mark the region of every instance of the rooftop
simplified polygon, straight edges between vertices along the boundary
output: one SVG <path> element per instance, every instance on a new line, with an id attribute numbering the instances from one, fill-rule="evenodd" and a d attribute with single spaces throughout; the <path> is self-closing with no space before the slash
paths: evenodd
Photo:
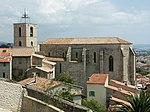
<path id="1" fill-rule="evenodd" d="M 20 57 L 27 56 L 31 56 L 34 52 L 34 48 L 12 48 L 12 56 L 16 56 L 19 57 L 22 56 Z"/>
<path id="2" fill-rule="evenodd" d="M 87 84 L 105 84 L 106 80 L 108 76 L 108 74 L 92 74 L 92 75 L 87 82 Z"/>
<path id="3" fill-rule="evenodd" d="M 119 103 L 123 103 L 130 106 L 130 103 L 126 101 L 113 97 L 112 96 L 111 100 Z"/>
<path id="4" fill-rule="evenodd" d="M 35 82 L 34 83 L 35 79 L 34 77 L 30 77 L 28 78 L 23 80 L 19 82 L 20 84 L 24 85 L 28 85 L 34 88 L 39 89 L 45 91 L 50 88 L 57 86 L 61 84 L 61 82 L 47 79 L 46 78 L 38 77 L 37 76 L 37 81 Z"/>
<path id="5" fill-rule="evenodd" d="M 93 37 L 89 38 L 50 38 L 43 42 L 42 44 L 131 44 L 131 42 L 127 41 L 117 37 Z"/>
<path id="6" fill-rule="evenodd" d="M 46 60 L 51 61 L 57 62 L 58 61 L 64 61 L 64 58 L 60 58 L 50 57 L 46 57 Z"/>
<path id="7" fill-rule="evenodd" d="M 0 62 L 10 62 L 11 60 L 11 56 L 10 49 L 8 48 L 0 48 Z"/>

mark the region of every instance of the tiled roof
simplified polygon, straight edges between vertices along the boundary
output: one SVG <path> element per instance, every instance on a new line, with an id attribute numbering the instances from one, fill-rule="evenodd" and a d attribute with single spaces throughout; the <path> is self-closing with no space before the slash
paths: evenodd
<path id="1" fill-rule="evenodd" d="M 38 58 L 42 58 L 42 60 L 45 56 L 37 54 L 33 54 L 31 55 Z"/>
<path id="2" fill-rule="evenodd" d="M 112 96 L 111 100 L 119 103 L 123 103 L 130 106 L 130 103 L 121 99 L 120 99 L 113 97 Z"/>
<path id="3" fill-rule="evenodd" d="M 11 57 L 10 50 L 9 48 L 0 48 L 0 62 L 10 62 L 11 61 Z"/>
<path id="4" fill-rule="evenodd" d="M 45 63 L 51 65 L 56 65 L 56 63 L 54 62 L 48 61 L 44 59 L 44 60 L 42 61 L 44 65 Z"/>
<path id="5" fill-rule="evenodd" d="M 113 82 L 120 85 L 120 86 L 124 86 L 125 84 L 116 80 L 110 80 Z M 125 87 L 129 88 L 135 89 L 135 86 L 128 84 L 129 85 Z"/>
<path id="6" fill-rule="evenodd" d="M 122 93 L 122 94 L 131 95 L 131 94 L 134 95 L 134 93 L 130 91 L 127 91 L 121 88 L 122 87 L 118 88 L 114 86 L 108 85 L 107 84 L 106 88 L 109 89 Z"/>
<path id="7" fill-rule="evenodd" d="M 34 48 L 12 48 L 12 56 L 18 56 L 16 57 L 25 56 L 31 56 L 34 52 Z"/>
<path id="8" fill-rule="evenodd" d="M 105 84 L 106 80 L 108 76 L 108 74 L 93 74 L 89 79 L 87 82 L 87 84 Z"/>
<path id="9" fill-rule="evenodd" d="M 43 44 L 122 44 L 120 43 L 125 44 L 131 44 L 131 42 L 127 41 L 117 37 L 98 37 L 92 38 L 92 37 L 90 38 L 50 38 L 43 42 Z"/>
<path id="10" fill-rule="evenodd" d="M 35 81 L 34 77 L 30 77 L 28 78 L 23 80 L 19 82 L 19 84 L 26 85 L 28 85 L 34 88 L 39 89 L 45 91 L 50 88 L 57 86 L 61 84 L 61 82 L 47 79 L 46 78 L 38 77 L 37 78 L 36 84 L 34 81 Z"/>
<path id="11" fill-rule="evenodd" d="M 64 58 L 58 58 L 50 57 L 46 57 L 46 60 L 51 61 L 57 62 L 58 61 L 64 61 Z"/>

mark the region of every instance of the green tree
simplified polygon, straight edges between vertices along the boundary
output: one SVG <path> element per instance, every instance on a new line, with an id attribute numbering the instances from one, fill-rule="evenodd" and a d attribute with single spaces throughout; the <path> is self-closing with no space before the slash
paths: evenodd
<path id="1" fill-rule="evenodd" d="M 122 102 L 122 108 L 121 106 L 120 111 L 117 112 L 150 112 L 150 96 L 144 91 L 140 91 L 140 92 L 134 95 L 132 95 L 128 97 L 127 96 L 127 101 L 128 101 L 130 105 L 124 104 Z"/>
<path id="2" fill-rule="evenodd" d="M 5 44 L 1 44 L 3 45 L 0 45 L 0 48 L 9 48 L 9 46 Z"/>
<path id="3" fill-rule="evenodd" d="M 74 84 L 75 83 L 75 79 L 73 78 L 69 72 L 64 72 L 64 73 L 56 77 L 56 80 L 63 82 L 68 83 Z"/>
<path id="4" fill-rule="evenodd" d="M 100 103 L 93 99 L 89 100 L 84 99 L 83 101 L 83 105 L 91 109 L 95 112 L 106 112 L 106 106 Z"/>
<path id="5" fill-rule="evenodd" d="M 136 72 L 140 74 L 145 75 L 146 75 L 150 73 L 139 68 L 136 68 Z"/>

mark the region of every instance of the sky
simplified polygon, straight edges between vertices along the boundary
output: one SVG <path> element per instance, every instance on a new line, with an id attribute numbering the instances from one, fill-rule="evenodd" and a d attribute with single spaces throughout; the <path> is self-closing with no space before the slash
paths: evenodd
<path id="1" fill-rule="evenodd" d="M 49 38 L 56 37 L 56 38 L 61 37 L 119 37 L 129 41 L 135 44 L 149 44 L 150 40 L 150 0 L 0 0 L 0 41 L 13 42 L 13 23 L 19 23 L 21 19 L 20 19 L 23 14 L 25 8 L 30 18 L 30 22 L 38 25 L 38 41 L 42 42 L 43 41 Z"/>

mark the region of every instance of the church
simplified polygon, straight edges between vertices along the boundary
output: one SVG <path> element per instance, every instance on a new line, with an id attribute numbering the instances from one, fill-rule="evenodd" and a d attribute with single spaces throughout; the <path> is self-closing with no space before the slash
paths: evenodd
<path id="1" fill-rule="evenodd" d="M 86 82 L 90 76 L 94 73 L 96 73 L 109 74 L 109 78 L 112 79 L 117 80 L 122 82 L 134 84 L 135 78 L 135 53 L 132 47 L 133 44 L 130 42 L 125 40 L 118 37 L 96 37 L 74 38 L 50 38 L 45 41 L 39 45 L 37 43 L 37 26 L 38 25 L 27 22 L 23 22 L 25 23 L 15 23 L 14 26 L 14 47 L 19 48 L 35 48 L 35 51 L 42 52 L 45 57 L 46 60 L 51 62 L 55 62 L 56 63 L 55 68 L 55 75 L 58 76 L 65 72 L 69 72 L 75 79 L 77 82 L 77 84 L 86 88 Z M 25 20 L 26 18 L 26 13 L 24 16 Z"/>

